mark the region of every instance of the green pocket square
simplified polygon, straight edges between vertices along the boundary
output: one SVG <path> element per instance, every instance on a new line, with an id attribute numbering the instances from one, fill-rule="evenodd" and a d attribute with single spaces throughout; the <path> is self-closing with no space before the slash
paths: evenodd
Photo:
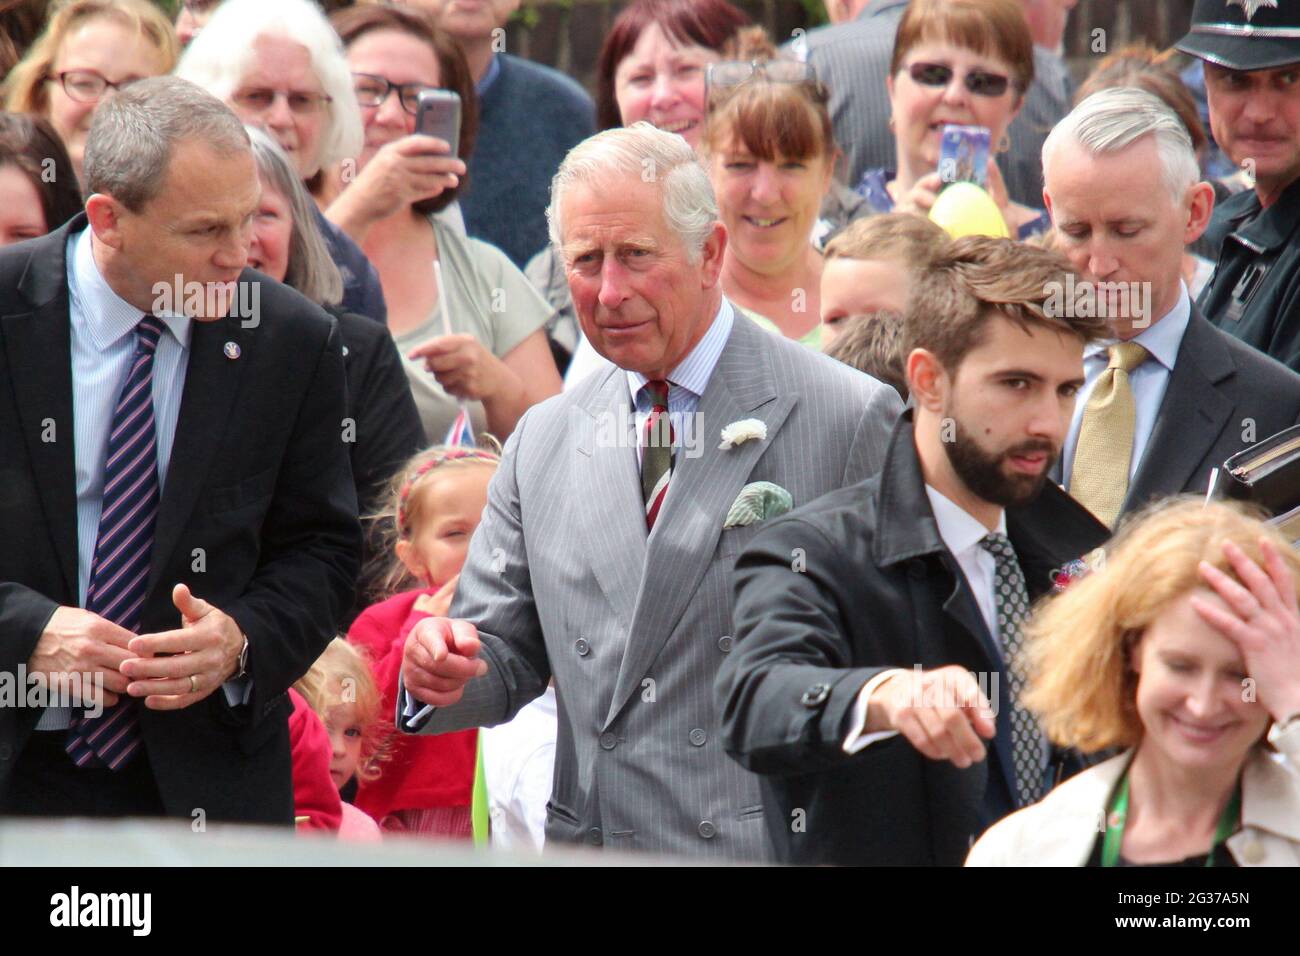
<path id="1" fill-rule="evenodd" d="M 723 529 L 748 525 L 784 514 L 793 508 L 793 500 L 791 494 L 784 488 L 771 482 L 759 481 L 746 485 L 729 508 L 724 524 Z"/>

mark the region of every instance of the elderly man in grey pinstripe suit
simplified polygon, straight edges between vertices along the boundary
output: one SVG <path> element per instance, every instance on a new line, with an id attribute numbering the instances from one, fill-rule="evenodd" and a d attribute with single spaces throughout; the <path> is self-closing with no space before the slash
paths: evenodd
<path id="1" fill-rule="evenodd" d="M 727 238 L 703 167 L 681 138 L 643 124 L 598 134 L 572 150 L 555 178 L 549 215 L 583 331 L 609 363 L 574 389 L 530 409 L 510 437 L 458 585 L 450 619 L 430 618 L 415 627 L 406 644 L 397 719 L 407 732 L 437 733 L 506 721 L 555 679 L 558 701 L 556 768 L 547 818 L 547 840 L 727 860 L 769 859 L 758 780 L 725 756 L 711 686 L 730 645 L 732 578 L 736 556 L 768 517 L 877 472 L 900 402 L 891 388 L 759 328 L 723 299 L 718 277 Z"/>
<path id="2" fill-rule="evenodd" d="M 837 145 L 845 152 L 845 185 L 855 186 L 865 170 L 895 166 L 895 143 L 889 129 L 890 105 L 884 82 L 888 69 L 898 23 L 909 0 L 869 0 L 853 21 L 811 31 L 788 44 L 787 49 L 811 63 L 830 92 L 829 106 Z M 1012 148 L 999 164 L 1011 199 L 1035 209 L 1042 206 L 1041 148 L 1049 131 L 1069 111 L 1070 81 L 1063 61 L 1053 53 L 1036 46 L 1034 50 L 1034 79 L 1027 91 L 1022 109 L 1008 130 Z"/>

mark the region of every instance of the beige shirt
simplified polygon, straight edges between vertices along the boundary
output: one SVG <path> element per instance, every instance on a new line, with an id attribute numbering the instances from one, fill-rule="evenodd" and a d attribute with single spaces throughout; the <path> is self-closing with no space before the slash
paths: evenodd
<path id="1" fill-rule="evenodd" d="M 977 840 L 966 861 L 966 866 L 1085 866 L 1104 823 L 1106 808 L 1112 792 L 1133 754 L 1129 751 L 1082 772 L 1060 784 L 1042 800 L 1003 819 Z M 1293 722 L 1285 733 L 1272 733 L 1275 754 L 1258 745 L 1248 756 L 1242 775 L 1241 829 L 1225 842 L 1238 866 L 1300 866 L 1300 723 Z"/>
<path id="2" fill-rule="evenodd" d="M 554 312 L 505 254 L 488 243 L 465 236 L 436 217 L 430 217 L 440 258 L 451 332 L 471 334 L 498 358 L 502 358 L 529 336 L 547 323 Z M 442 444 L 458 413 L 458 401 L 446 393 L 431 372 L 426 371 L 424 361 L 407 358 L 408 352 L 447 332 L 439 304 L 421 325 L 395 337 L 428 443 Z M 468 402 L 475 435 L 486 431 L 486 415 L 482 402 Z"/>

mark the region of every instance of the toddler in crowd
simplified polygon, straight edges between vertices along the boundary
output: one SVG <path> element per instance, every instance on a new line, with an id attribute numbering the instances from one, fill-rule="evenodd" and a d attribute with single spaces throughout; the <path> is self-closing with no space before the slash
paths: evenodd
<path id="1" fill-rule="evenodd" d="M 348 640 L 367 649 L 382 697 L 382 721 L 391 732 L 388 754 L 376 779 L 361 781 L 356 802 L 386 830 L 429 836 L 471 837 L 471 801 L 477 745 L 476 730 L 427 737 L 401 735 L 392 726 L 405 639 L 417 622 L 426 617 L 447 615 L 468 544 L 486 505 L 488 484 L 500 460 L 496 452 L 472 448 L 438 446 L 415 455 L 394 480 L 389 507 L 381 518 L 392 518 L 391 570 L 385 582 L 389 597 L 365 610 L 352 625 Z"/>
<path id="2" fill-rule="evenodd" d="M 379 829 L 374 820 L 347 800 L 357 783 L 377 777 L 384 750 L 384 731 L 380 716 L 380 694 L 363 654 L 343 639 L 335 638 L 294 688 L 321 721 L 328 736 L 329 754 L 329 775 L 332 785 L 344 798 L 339 836 L 343 838 L 379 839 Z"/>

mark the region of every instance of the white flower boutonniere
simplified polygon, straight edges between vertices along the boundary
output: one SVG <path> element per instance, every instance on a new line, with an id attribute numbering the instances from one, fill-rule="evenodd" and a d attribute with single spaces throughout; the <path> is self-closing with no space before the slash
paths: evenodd
<path id="1" fill-rule="evenodd" d="M 721 431 L 722 443 L 718 446 L 720 450 L 725 450 L 741 444 L 752 439 L 765 440 L 767 436 L 766 423 L 758 419 L 745 419 L 727 425 Z"/>

